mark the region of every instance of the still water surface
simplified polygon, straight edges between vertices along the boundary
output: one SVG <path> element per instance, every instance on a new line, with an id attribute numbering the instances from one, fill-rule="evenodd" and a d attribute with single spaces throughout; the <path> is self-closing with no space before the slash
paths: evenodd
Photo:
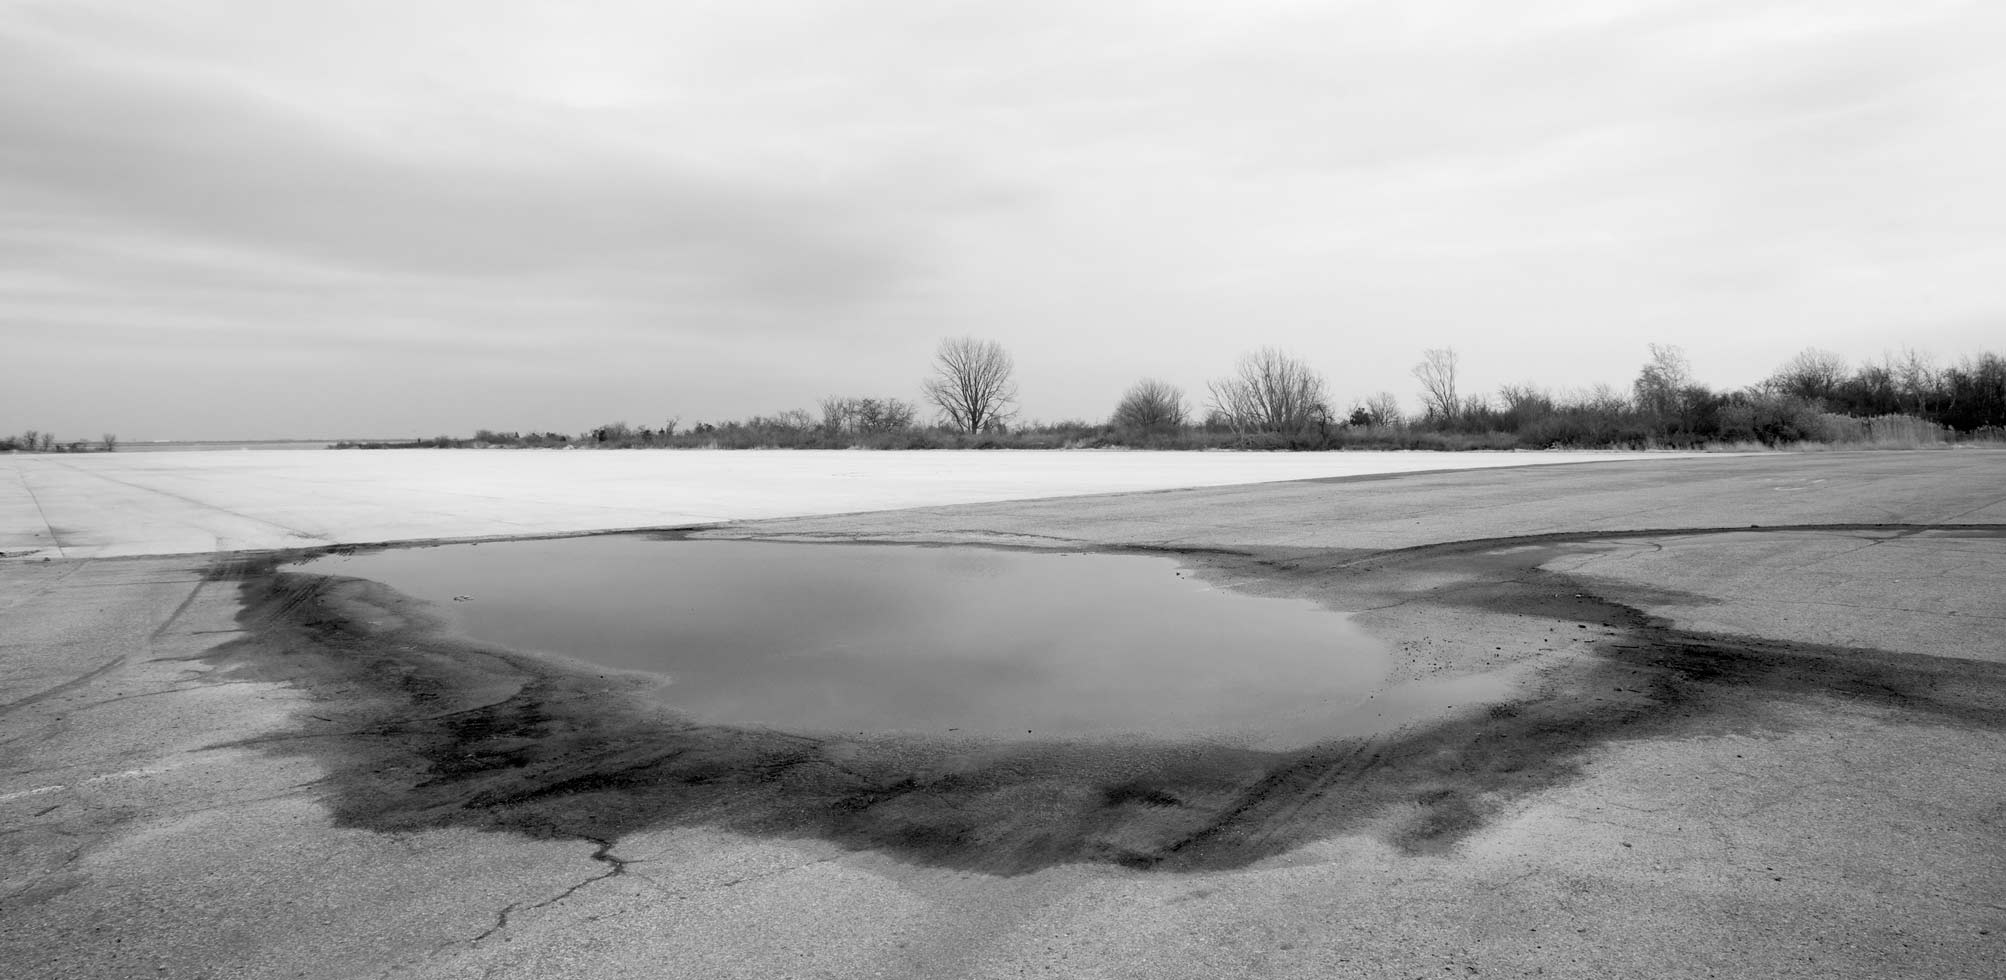
<path id="1" fill-rule="evenodd" d="M 1251 597 L 1198 582 L 1173 559 L 1150 556 L 1023 552 L 964 547 L 657 540 L 634 535 L 401 549 L 316 559 L 303 570 L 371 579 L 438 606 L 459 630 L 479 640 L 664 676 L 661 700 L 697 721 L 808 732 L 904 732 L 1026 739 L 1136 735 L 1163 738 L 1208 738 L 1271 746 L 1377 727 L 1475 694 L 1457 686 L 1384 690 L 1388 653 L 1342 616 L 1307 601 Z"/>

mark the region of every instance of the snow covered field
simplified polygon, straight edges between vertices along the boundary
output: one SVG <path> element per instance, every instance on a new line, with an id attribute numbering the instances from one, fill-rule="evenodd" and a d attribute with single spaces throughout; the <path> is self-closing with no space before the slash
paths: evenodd
<path id="1" fill-rule="evenodd" d="M 1372 452 L 1286 453 L 1088 451 L 572 451 L 382 450 L 378 451 L 289 451 L 0 456 L 0 555 L 10 558 L 63 558 L 198 553 L 321 545 L 601 531 L 1063 496 L 1425 471 L 1543 465 L 1677 455 L 1602 452 L 1436 453 Z"/>

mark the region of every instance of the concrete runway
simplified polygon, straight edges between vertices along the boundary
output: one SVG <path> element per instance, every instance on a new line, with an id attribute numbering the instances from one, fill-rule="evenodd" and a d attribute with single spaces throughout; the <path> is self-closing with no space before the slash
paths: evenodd
<path id="1" fill-rule="evenodd" d="M 675 451 L 278 450 L 91 454 L 0 454 L 0 557 L 88 558 L 298 548 L 326 545 L 569 534 L 942 505 L 1434 470 L 1540 466 L 1640 458 L 1641 454 L 1617 452 L 1416 453 L 1412 452 L 1260 453 L 1113 451 L 1006 453 L 987 451 L 856 452 L 852 451 Z"/>
<path id="2" fill-rule="evenodd" d="M 696 729 L 647 714 L 614 684 L 427 634 L 422 611 L 366 589 L 289 580 L 253 556 L 0 561 L 0 960 L 15 977 L 890 977 L 1127 976 L 1999 977 L 2006 947 L 2006 453 L 1961 451 L 1672 459 L 1237 486 L 736 523 L 704 535 L 1164 550 L 1223 587 L 1322 601 L 1396 646 L 1411 678 L 1513 671 L 1520 694 L 1376 737 L 1223 764 L 1200 753 L 944 756 L 927 745 L 827 743 Z"/>

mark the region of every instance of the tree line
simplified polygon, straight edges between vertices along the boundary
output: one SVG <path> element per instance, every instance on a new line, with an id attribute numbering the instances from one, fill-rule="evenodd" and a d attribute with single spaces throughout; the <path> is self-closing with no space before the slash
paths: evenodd
<path id="1" fill-rule="evenodd" d="M 1914 350 L 1853 367 L 1833 353 L 1808 348 L 1758 383 L 1739 390 L 1717 390 L 1697 381 L 1681 348 L 1654 344 L 1630 384 L 1559 393 L 1532 383 L 1505 384 L 1493 392 L 1465 392 L 1460 386 L 1460 356 L 1451 348 L 1428 349 L 1411 369 L 1420 411 L 1404 413 L 1398 395 L 1384 390 L 1339 404 L 1321 373 L 1305 361 L 1273 346 L 1248 352 L 1224 375 L 1208 383 L 1202 403 L 1161 379 L 1142 378 L 1119 396 L 1106 419 L 1020 423 L 1014 359 L 995 341 L 961 338 L 941 342 L 918 404 L 895 397 L 830 396 L 813 412 L 801 409 L 722 422 L 668 420 L 656 427 L 614 422 L 577 434 L 480 431 L 471 436 L 341 446 L 621 448 L 962 448 L 1341 449 L 1688 448 L 1711 445 L 1932 445 L 1975 440 L 2006 441 L 2006 358 L 1988 351 L 1943 367 Z"/>
<path id="2" fill-rule="evenodd" d="M 0 452 L 80 453 L 87 452 L 111 452 L 116 450 L 118 443 L 117 434 L 105 433 L 96 441 L 84 440 L 61 440 L 52 432 L 29 429 L 18 435 L 0 436 Z"/>

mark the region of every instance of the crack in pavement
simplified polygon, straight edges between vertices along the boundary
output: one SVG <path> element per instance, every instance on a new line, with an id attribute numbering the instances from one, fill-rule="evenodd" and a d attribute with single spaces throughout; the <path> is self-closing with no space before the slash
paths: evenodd
<path id="1" fill-rule="evenodd" d="M 608 864 L 607 870 L 574 883 L 552 898 L 526 906 L 519 903 L 512 903 L 499 911 L 494 924 L 471 940 L 469 944 L 476 945 L 508 926 L 512 914 L 528 912 L 561 903 L 589 885 L 626 874 L 631 861 L 611 854 L 612 842 L 600 839 L 590 841 L 598 846 L 590 856 L 591 860 Z"/>

